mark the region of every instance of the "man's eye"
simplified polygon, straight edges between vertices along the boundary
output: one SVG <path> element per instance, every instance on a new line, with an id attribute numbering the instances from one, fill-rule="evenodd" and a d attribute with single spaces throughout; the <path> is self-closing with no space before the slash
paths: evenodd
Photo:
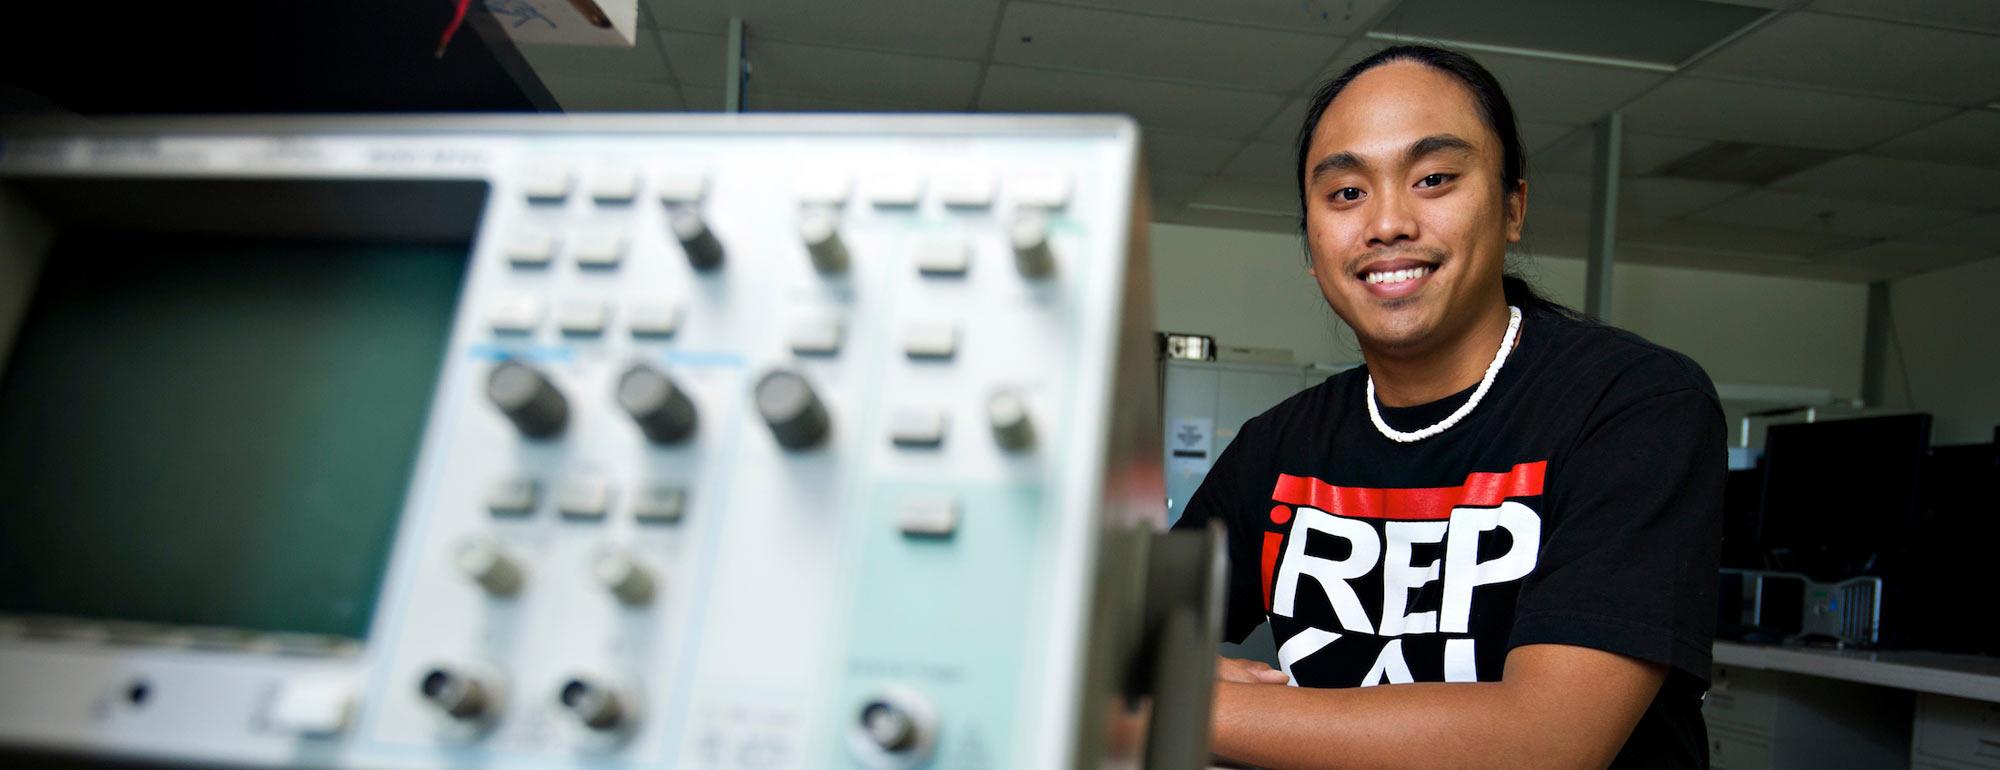
<path id="1" fill-rule="evenodd" d="M 1347 187 L 1334 191 L 1331 198 L 1336 201 L 1345 202 L 1351 202 L 1359 200 L 1363 192 L 1357 188 L 1351 187 Z"/>
<path id="2" fill-rule="evenodd" d="M 1435 187 L 1441 185 L 1455 177 L 1451 174 L 1437 173 L 1425 176 L 1418 182 L 1418 187 Z"/>

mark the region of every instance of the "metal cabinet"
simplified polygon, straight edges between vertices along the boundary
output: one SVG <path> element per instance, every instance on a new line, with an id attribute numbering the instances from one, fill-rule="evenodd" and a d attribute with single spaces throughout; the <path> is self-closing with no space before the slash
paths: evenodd
<path id="1" fill-rule="evenodd" d="M 1919 694 L 1917 698 L 1913 729 L 1910 763 L 1913 768 L 1935 770 L 2000 769 L 2000 704 L 1929 694 Z"/>
<path id="2" fill-rule="evenodd" d="M 1720 770 L 1813 770 L 1836 767 L 1857 770 L 1908 766 L 1910 692 L 1820 678 L 1723 665 L 1715 667 L 1711 689 L 1704 703 L 1703 716 L 1708 729 L 1711 766 Z"/>

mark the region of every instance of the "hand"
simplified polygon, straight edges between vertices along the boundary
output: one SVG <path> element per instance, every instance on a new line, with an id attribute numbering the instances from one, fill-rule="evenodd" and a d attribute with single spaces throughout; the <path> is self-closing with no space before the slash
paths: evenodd
<path id="1" fill-rule="evenodd" d="M 1217 679 L 1223 681 L 1250 684 L 1273 684 L 1282 685 L 1289 683 L 1289 678 L 1284 672 L 1274 668 L 1261 661 L 1231 658 L 1218 656 L 1216 672 Z"/>

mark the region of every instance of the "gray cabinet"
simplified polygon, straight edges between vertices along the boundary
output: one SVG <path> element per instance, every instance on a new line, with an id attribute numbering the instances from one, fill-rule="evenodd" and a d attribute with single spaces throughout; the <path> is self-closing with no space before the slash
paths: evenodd
<path id="1" fill-rule="evenodd" d="M 1912 768 L 1936 770 L 2000 770 L 2000 704 L 1932 694 L 1922 694 L 1917 697 L 1910 761 Z"/>
<path id="2" fill-rule="evenodd" d="M 1711 765 L 1718 770 L 1786 770 L 1907 768 L 1912 694 L 1906 691 L 1807 676 L 1718 665 L 1702 712 L 1708 729 Z"/>

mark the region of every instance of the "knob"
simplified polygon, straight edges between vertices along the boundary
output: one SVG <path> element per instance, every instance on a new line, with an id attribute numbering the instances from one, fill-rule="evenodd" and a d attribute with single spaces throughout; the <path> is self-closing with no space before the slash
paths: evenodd
<path id="1" fill-rule="evenodd" d="M 532 366 L 513 360 L 501 362 L 489 375 L 487 393 L 490 399 L 525 437 L 536 439 L 547 438 L 561 433 L 565 426 L 569 412 L 566 399 L 547 376 Z"/>
<path id="2" fill-rule="evenodd" d="M 442 714 L 460 723 L 474 723 L 488 721 L 497 712 L 502 692 L 497 682 L 480 674 L 453 666 L 442 665 L 429 668 L 420 677 L 418 685 L 420 697 Z"/>
<path id="3" fill-rule="evenodd" d="M 695 269 L 705 271 L 715 269 L 722 264 L 724 257 L 723 246 L 706 224 L 699 211 L 691 206 L 673 207 L 669 213 L 669 224 L 675 236 L 682 245 L 690 263 Z"/>
<path id="4" fill-rule="evenodd" d="M 864 764 L 876 767 L 912 767 L 927 760 L 935 744 L 936 719 L 926 700 L 914 691 L 903 687 L 892 687 L 865 700 L 850 733 L 850 748 Z"/>
<path id="5" fill-rule="evenodd" d="M 684 440 L 695 430 L 697 419 L 694 404 L 669 376 L 651 366 L 639 363 L 626 371 L 619 381 L 616 398 L 620 406 L 633 418 L 649 441 L 658 444 L 670 444 Z"/>
<path id="6" fill-rule="evenodd" d="M 1026 278 L 1043 278 L 1053 273 L 1055 266 L 1054 256 L 1049 241 L 1049 223 L 1046 214 L 1037 210 L 1029 210 L 1018 213 L 1009 226 L 1009 234 L 1019 272 Z"/>
<path id="7" fill-rule="evenodd" d="M 996 442 L 1005 449 L 1011 451 L 1024 451 L 1033 445 L 1035 438 L 1033 424 L 1025 398 L 1017 390 L 1005 389 L 992 394 L 987 404 L 987 412 Z"/>
<path id="8" fill-rule="evenodd" d="M 566 678 L 558 688 L 557 697 L 559 706 L 582 726 L 597 733 L 614 733 L 622 730 L 635 720 L 636 703 L 619 688 L 595 676 L 579 674 Z"/>
<path id="9" fill-rule="evenodd" d="M 815 267 L 822 273 L 837 273 L 846 271 L 849 261 L 849 253 L 839 233 L 839 215 L 836 209 L 813 207 L 803 211 L 799 226 L 800 232 Z"/>
<path id="10" fill-rule="evenodd" d="M 653 597 L 655 584 L 650 571 L 626 551 L 613 549 L 599 553 L 592 562 L 591 571 L 596 580 L 608 590 L 623 604 L 634 606 L 647 604 Z"/>
<path id="11" fill-rule="evenodd" d="M 824 406 L 808 381 L 801 374 L 780 368 L 767 374 L 756 384 L 754 396 L 757 409 L 781 445 L 793 450 L 810 448 L 824 441 L 830 429 L 830 419 Z"/>
<path id="12" fill-rule="evenodd" d="M 916 745 L 919 734 L 917 722 L 910 715 L 893 704 L 883 701 L 874 701 L 865 707 L 861 716 L 862 729 L 872 743 L 884 751 L 894 753 L 906 752 Z"/>
<path id="13" fill-rule="evenodd" d="M 518 593 L 525 577 L 522 567 L 495 539 L 485 535 L 477 535 L 461 541 L 454 555 L 454 561 L 459 570 L 472 579 L 491 596 L 498 597 L 510 597 Z"/>

